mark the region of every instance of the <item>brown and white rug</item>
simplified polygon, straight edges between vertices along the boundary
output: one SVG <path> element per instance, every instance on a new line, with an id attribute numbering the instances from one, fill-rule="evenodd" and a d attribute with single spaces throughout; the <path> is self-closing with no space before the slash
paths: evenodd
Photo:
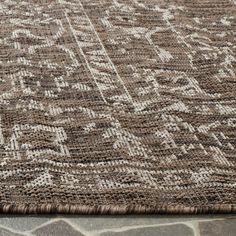
<path id="1" fill-rule="evenodd" d="M 68 213 L 187 213 L 236 212 L 236 16 L 236 0 L 0 0 L 0 212 L 39 213 L 59 212 Z"/>

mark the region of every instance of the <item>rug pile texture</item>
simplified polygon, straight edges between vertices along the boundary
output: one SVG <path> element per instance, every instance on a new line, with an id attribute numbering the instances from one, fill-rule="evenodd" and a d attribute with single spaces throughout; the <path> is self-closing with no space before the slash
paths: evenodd
<path id="1" fill-rule="evenodd" d="M 189 213 L 236 212 L 236 4 L 235 0 L 0 0 L 0 212 L 15 213 L 121 213 Z"/>

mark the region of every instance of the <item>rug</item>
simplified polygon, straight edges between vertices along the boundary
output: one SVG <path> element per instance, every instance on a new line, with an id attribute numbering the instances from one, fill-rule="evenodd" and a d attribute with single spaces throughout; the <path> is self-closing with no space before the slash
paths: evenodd
<path id="1" fill-rule="evenodd" d="M 88 214 L 169 213 L 223 213 L 236 212 L 236 56 L 236 0 L 0 0 L 0 212 L 9 213 L 84 213 Z"/>

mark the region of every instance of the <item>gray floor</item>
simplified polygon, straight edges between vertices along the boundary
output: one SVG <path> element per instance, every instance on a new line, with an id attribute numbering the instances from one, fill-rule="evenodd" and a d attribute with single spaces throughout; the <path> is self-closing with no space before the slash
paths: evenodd
<path id="1" fill-rule="evenodd" d="M 193 216 L 162 216 L 158 215 L 148 216 L 139 216 L 135 215 L 125 216 L 83 216 L 79 215 L 75 216 L 54 216 L 16 216 L 9 215 L 0 217 L 0 236 L 71 236 L 93 236 L 97 235 L 106 236 L 150 236 L 154 235 L 161 236 L 236 236 L 236 215 L 215 215 Z"/>

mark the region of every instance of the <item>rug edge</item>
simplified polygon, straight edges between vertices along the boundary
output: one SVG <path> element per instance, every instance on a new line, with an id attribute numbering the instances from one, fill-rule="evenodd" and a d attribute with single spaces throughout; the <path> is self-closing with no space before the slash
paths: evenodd
<path id="1" fill-rule="evenodd" d="M 117 214 L 121 215 L 128 214 L 210 214 L 214 214 L 236 213 L 236 204 L 225 204 L 194 206 L 190 206 L 178 205 L 174 206 L 166 205 L 157 205 L 152 207 L 148 206 L 149 207 L 138 205 L 107 205 L 91 206 L 72 204 L 43 204 L 39 205 L 21 204 L 4 204 L 0 206 L 0 213 L 15 214 L 83 214 L 87 215 L 96 214 L 104 214 L 108 215 Z"/>

